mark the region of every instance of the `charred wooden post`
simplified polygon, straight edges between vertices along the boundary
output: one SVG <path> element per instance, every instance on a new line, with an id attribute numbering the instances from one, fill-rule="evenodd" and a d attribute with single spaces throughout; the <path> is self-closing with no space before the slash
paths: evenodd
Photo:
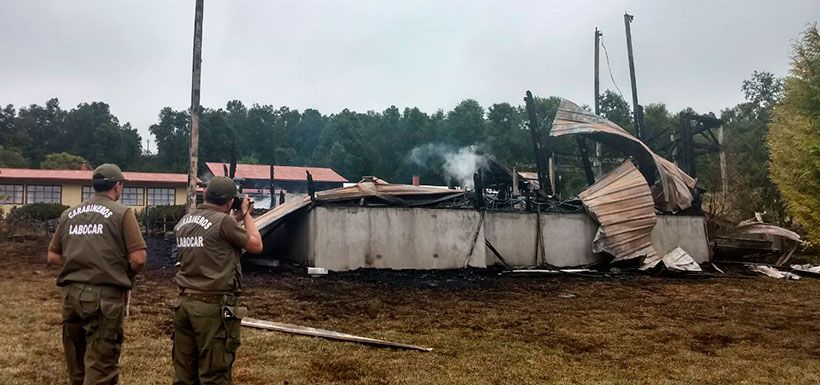
<path id="1" fill-rule="evenodd" d="M 236 148 L 235 139 L 236 138 L 232 139 L 231 147 L 230 166 L 229 173 L 229 177 L 233 179 L 236 175 L 237 162 L 236 155 Z"/>
<path id="2" fill-rule="evenodd" d="M 582 164 L 584 168 L 585 175 L 588 185 L 592 185 L 595 181 L 595 175 L 593 171 L 592 165 L 589 158 L 588 150 L 586 145 L 586 141 L 584 137 L 580 135 L 576 136 L 576 141 L 579 148 L 580 156 Z"/>
<path id="3" fill-rule="evenodd" d="M 681 113 L 678 130 L 678 136 L 680 139 L 680 145 L 676 154 L 677 161 L 680 168 L 690 176 L 695 177 L 694 157 L 693 136 L 691 124 L 691 116 L 687 113 Z"/>
<path id="4" fill-rule="evenodd" d="M 281 191 L 280 189 L 279 200 L 279 205 L 281 205 L 285 203 L 285 196 L 284 191 Z"/>
<path id="5" fill-rule="evenodd" d="M 542 133 L 535 108 L 533 97 L 531 91 L 527 90 L 525 100 L 529 121 L 528 125 L 530 129 L 536 160 L 536 165 L 539 184 L 539 190 L 546 196 L 551 195 L 547 173 L 546 169 L 547 165 L 547 159 L 545 147 L 541 140 Z"/>
<path id="6" fill-rule="evenodd" d="M 474 174 L 474 177 L 475 209 L 482 212 L 485 206 L 484 203 L 484 191 L 483 178 L 480 170 Z"/>
<path id="7" fill-rule="evenodd" d="M 275 198 L 274 181 L 275 173 L 274 166 L 275 165 L 271 164 L 269 170 L 269 182 L 270 198 L 269 209 L 273 209 L 275 206 Z"/>
<path id="8" fill-rule="evenodd" d="M 530 191 L 525 194 L 526 212 L 532 212 L 532 204 Z"/>
<path id="9" fill-rule="evenodd" d="M 521 195 L 519 193 L 519 185 L 518 187 L 519 181 L 519 176 L 516 167 L 513 167 L 512 174 L 512 195 L 515 196 Z"/>
<path id="10" fill-rule="evenodd" d="M 309 171 L 306 170 L 308 194 L 312 203 L 316 203 L 315 191 L 315 187 L 314 182 L 312 176 Z"/>

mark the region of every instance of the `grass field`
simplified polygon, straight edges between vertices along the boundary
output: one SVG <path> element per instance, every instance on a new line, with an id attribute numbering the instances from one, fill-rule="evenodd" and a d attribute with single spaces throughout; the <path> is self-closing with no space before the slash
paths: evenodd
<path id="1" fill-rule="evenodd" d="M 434 348 L 430 353 L 375 348 L 349 343 L 246 329 L 233 376 L 235 384 L 688 384 L 818 384 L 820 378 L 820 280 L 780 281 L 768 278 L 722 278 L 683 280 L 642 277 L 619 279 L 593 279 L 558 277 L 517 278 L 472 271 L 424 273 L 357 272 L 312 278 L 275 270 L 273 274 L 251 273 L 244 280 L 251 317 L 317 327 Z M 45 243 L 33 242 L 0 244 L 0 384 L 63 384 L 65 373 L 60 342 L 59 302 L 54 282 L 56 270 L 44 267 Z M 121 384 L 170 384 L 170 303 L 175 296 L 171 268 L 153 269 L 140 276 L 132 298 L 132 317 L 126 321 L 126 340 L 121 361 Z"/>

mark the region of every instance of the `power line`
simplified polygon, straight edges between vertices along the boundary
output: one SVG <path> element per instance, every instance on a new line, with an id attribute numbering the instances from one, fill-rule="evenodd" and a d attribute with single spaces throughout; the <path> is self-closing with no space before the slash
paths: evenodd
<path id="1" fill-rule="evenodd" d="M 613 83 L 613 84 L 621 97 L 622 98 L 624 98 L 620 89 L 615 81 L 612 70 L 610 64 L 610 58 L 609 60 L 607 49 L 605 45 L 603 40 L 603 36 L 601 36 L 601 45 L 604 51 L 608 69 L 610 77 Z"/>

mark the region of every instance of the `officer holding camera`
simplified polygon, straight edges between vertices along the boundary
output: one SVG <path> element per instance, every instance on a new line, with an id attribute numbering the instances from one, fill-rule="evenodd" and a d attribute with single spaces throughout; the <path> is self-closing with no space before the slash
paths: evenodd
<path id="1" fill-rule="evenodd" d="M 253 253 L 260 253 L 263 248 L 262 240 L 251 215 L 252 203 L 246 195 L 240 202 L 234 181 L 227 177 L 216 176 L 209 182 L 204 195 L 204 204 L 182 218 L 174 229 L 181 266 L 175 278 L 180 294 L 174 309 L 174 342 L 173 346 L 174 384 L 231 384 L 231 370 L 240 341 L 240 322 L 246 310 L 240 302 L 241 284 L 241 270 L 240 259 L 243 249 Z M 243 223 L 244 229 L 230 214 L 232 207 Z"/>

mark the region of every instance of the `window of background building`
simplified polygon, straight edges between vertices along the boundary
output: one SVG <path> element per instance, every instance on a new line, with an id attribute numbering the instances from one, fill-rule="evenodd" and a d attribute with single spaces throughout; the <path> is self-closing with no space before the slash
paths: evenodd
<path id="1" fill-rule="evenodd" d="M 119 202 L 124 205 L 129 206 L 142 206 L 144 201 L 144 189 L 141 187 L 128 187 L 124 188 Z M 95 193 L 92 186 L 82 186 L 82 200 L 85 201 L 91 198 Z"/>
<path id="2" fill-rule="evenodd" d="M 123 189 L 122 195 L 120 199 L 120 203 L 127 206 L 143 206 L 143 197 L 144 191 L 142 187 L 127 187 Z"/>
<path id="3" fill-rule="evenodd" d="M 82 189 L 82 196 L 80 200 L 85 201 L 91 198 L 95 193 L 93 187 L 89 186 L 83 186 Z"/>
<path id="4" fill-rule="evenodd" d="M 0 184 L 0 204 L 23 204 L 23 185 L 4 184 Z"/>
<path id="5" fill-rule="evenodd" d="M 26 203 L 61 203 L 61 186 L 35 185 L 28 185 L 26 188 Z"/>
<path id="6" fill-rule="evenodd" d="M 147 198 L 148 206 L 175 205 L 175 188 L 147 188 Z"/>

